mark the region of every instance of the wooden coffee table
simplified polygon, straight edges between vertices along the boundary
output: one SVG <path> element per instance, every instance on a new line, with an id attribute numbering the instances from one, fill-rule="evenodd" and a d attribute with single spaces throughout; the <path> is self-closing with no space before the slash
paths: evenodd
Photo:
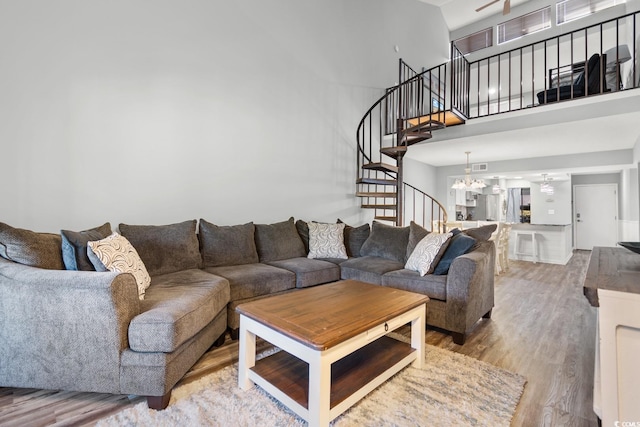
<path id="1" fill-rule="evenodd" d="M 240 314 L 239 387 L 247 390 L 254 382 L 313 426 L 324 426 L 407 365 L 422 367 L 424 359 L 426 304 L 430 298 L 420 294 L 350 280 L 346 280 L 267 298 L 240 305 L 236 309 Z M 256 362 L 256 335 L 283 350 Z M 411 345 L 385 335 L 406 323 L 411 323 Z"/>

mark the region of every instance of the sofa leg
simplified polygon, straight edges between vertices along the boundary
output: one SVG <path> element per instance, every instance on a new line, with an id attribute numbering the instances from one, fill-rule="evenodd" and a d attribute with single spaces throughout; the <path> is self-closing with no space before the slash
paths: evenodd
<path id="1" fill-rule="evenodd" d="M 230 329 L 230 338 L 235 341 L 239 339 L 239 328 L 235 329 Z"/>
<path id="2" fill-rule="evenodd" d="M 465 333 L 451 332 L 451 335 L 453 339 L 453 342 L 458 345 L 464 345 L 465 341 Z"/>
<path id="3" fill-rule="evenodd" d="M 486 319 L 490 319 L 492 314 L 492 309 L 490 310 L 482 316 L 482 317 Z"/>
<path id="4" fill-rule="evenodd" d="M 225 341 L 225 337 L 226 333 L 224 333 L 216 340 L 215 340 L 212 346 L 213 347 L 219 347 L 223 345 Z"/>
<path id="5" fill-rule="evenodd" d="M 165 409 L 168 405 L 170 400 L 171 394 L 171 390 L 163 396 L 147 396 L 147 403 L 149 408 L 156 410 L 161 410 Z"/>

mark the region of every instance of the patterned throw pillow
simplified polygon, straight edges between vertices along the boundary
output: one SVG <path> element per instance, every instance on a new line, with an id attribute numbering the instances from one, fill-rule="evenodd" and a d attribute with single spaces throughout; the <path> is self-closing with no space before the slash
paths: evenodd
<path id="1" fill-rule="evenodd" d="M 135 249 L 128 240 L 114 231 L 110 236 L 98 241 L 88 242 L 88 256 L 98 271 L 106 269 L 113 272 L 126 273 L 131 273 L 135 278 L 138 287 L 139 299 L 143 301 L 146 289 L 150 286 L 151 279 L 143 263 Z"/>
<path id="2" fill-rule="evenodd" d="M 309 251 L 308 258 L 323 258 L 348 259 L 344 242 L 344 233 L 345 223 L 333 224 L 328 224 L 308 222 L 309 234 Z"/>
<path id="3" fill-rule="evenodd" d="M 446 245 L 452 236 L 452 233 L 447 233 L 443 234 L 437 233 L 430 233 L 419 242 L 410 256 L 405 266 L 405 269 L 411 270 L 419 272 L 421 276 L 431 273 L 435 268 L 439 259 L 446 248 Z"/>

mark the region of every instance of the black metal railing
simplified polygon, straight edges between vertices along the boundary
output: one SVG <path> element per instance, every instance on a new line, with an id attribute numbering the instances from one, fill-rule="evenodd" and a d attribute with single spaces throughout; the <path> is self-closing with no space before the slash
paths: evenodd
<path id="1" fill-rule="evenodd" d="M 395 218 L 398 225 L 403 225 L 404 218 L 419 219 L 422 225 L 430 228 L 434 221 L 441 224 L 446 222 L 446 210 L 438 201 L 402 180 L 401 154 L 399 173 L 383 168 L 362 168 L 373 163 L 385 163 L 385 149 L 407 145 L 407 139 L 403 137 L 403 131 L 417 124 L 434 124 L 446 117 L 445 112 L 452 112 L 464 119 L 483 117 L 560 101 L 636 88 L 640 87 L 637 55 L 639 11 L 471 62 L 452 44 L 450 62 L 420 72 L 416 71 L 403 61 L 399 62 L 399 84 L 386 90 L 385 94 L 368 110 L 358 126 L 357 135 L 358 150 L 357 157 L 358 183 L 365 179 L 371 183 L 360 183 L 361 191 L 377 194 L 364 200 L 362 205 L 377 206 L 375 216 Z M 397 186 L 388 185 L 383 181 L 397 178 Z M 432 208 L 421 207 L 430 204 Z"/>
<path id="2" fill-rule="evenodd" d="M 399 84 L 386 90 L 384 95 L 366 112 L 358 127 L 356 136 L 358 145 L 357 162 L 357 181 L 379 181 L 397 179 L 397 185 L 393 186 L 377 183 L 360 183 L 358 193 L 377 193 L 377 197 L 364 197 L 362 204 L 366 206 L 382 206 L 375 210 L 375 217 L 395 217 L 397 225 L 403 225 L 405 213 L 403 192 L 405 188 L 402 181 L 402 164 L 391 164 L 399 168 L 398 173 L 372 168 L 363 168 L 363 166 L 378 163 L 395 163 L 391 157 L 383 154 L 382 150 L 407 145 L 407 140 L 403 136 L 403 131 L 412 126 L 412 121 L 416 120 L 420 123 L 435 123 L 438 116 L 448 105 L 446 93 L 447 63 L 418 73 L 400 59 L 399 64 Z M 425 193 L 423 198 L 434 199 Z M 446 212 L 440 212 L 439 216 L 446 216 Z M 430 222 L 420 225 L 429 226 Z"/>
<path id="3" fill-rule="evenodd" d="M 631 89 L 639 87 L 637 64 L 637 29 L 640 12 L 635 12 L 534 43 L 470 62 L 468 68 L 469 118 L 483 117 L 565 100 Z M 458 57 L 452 53 L 452 63 Z M 452 83 L 465 84 L 455 79 Z M 464 73 L 459 71 L 460 78 Z"/>
<path id="4" fill-rule="evenodd" d="M 431 231 L 441 231 L 439 225 L 447 223 L 448 217 L 445 207 L 438 201 L 421 190 L 409 184 L 404 183 L 404 190 L 403 194 L 404 200 L 405 223 L 413 221 Z"/>

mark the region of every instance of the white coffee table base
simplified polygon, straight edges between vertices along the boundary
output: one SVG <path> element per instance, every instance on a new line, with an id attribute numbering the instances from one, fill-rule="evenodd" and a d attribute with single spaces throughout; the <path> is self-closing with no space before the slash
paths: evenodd
<path id="1" fill-rule="evenodd" d="M 420 369 L 424 362 L 426 306 L 423 304 L 371 329 L 323 351 L 312 348 L 244 315 L 240 315 L 239 387 L 247 391 L 254 382 L 309 423 L 310 426 L 326 426 L 332 420 L 409 364 Z M 273 384 L 256 369 L 256 335 L 308 364 L 308 397 L 307 407 Z M 389 366 L 371 368 L 376 372 L 371 380 L 333 406 L 331 400 L 332 384 L 331 380 L 332 364 L 358 351 L 365 351 L 365 347 L 372 349 L 376 346 L 376 351 L 395 351 Z M 381 337 L 407 323 L 411 323 L 411 342 L 410 346 L 403 343 L 394 345 L 389 342 L 375 344 L 376 339 L 384 339 L 399 342 L 387 337 Z M 407 348 L 400 353 L 395 350 L 401 345 Z"/>

